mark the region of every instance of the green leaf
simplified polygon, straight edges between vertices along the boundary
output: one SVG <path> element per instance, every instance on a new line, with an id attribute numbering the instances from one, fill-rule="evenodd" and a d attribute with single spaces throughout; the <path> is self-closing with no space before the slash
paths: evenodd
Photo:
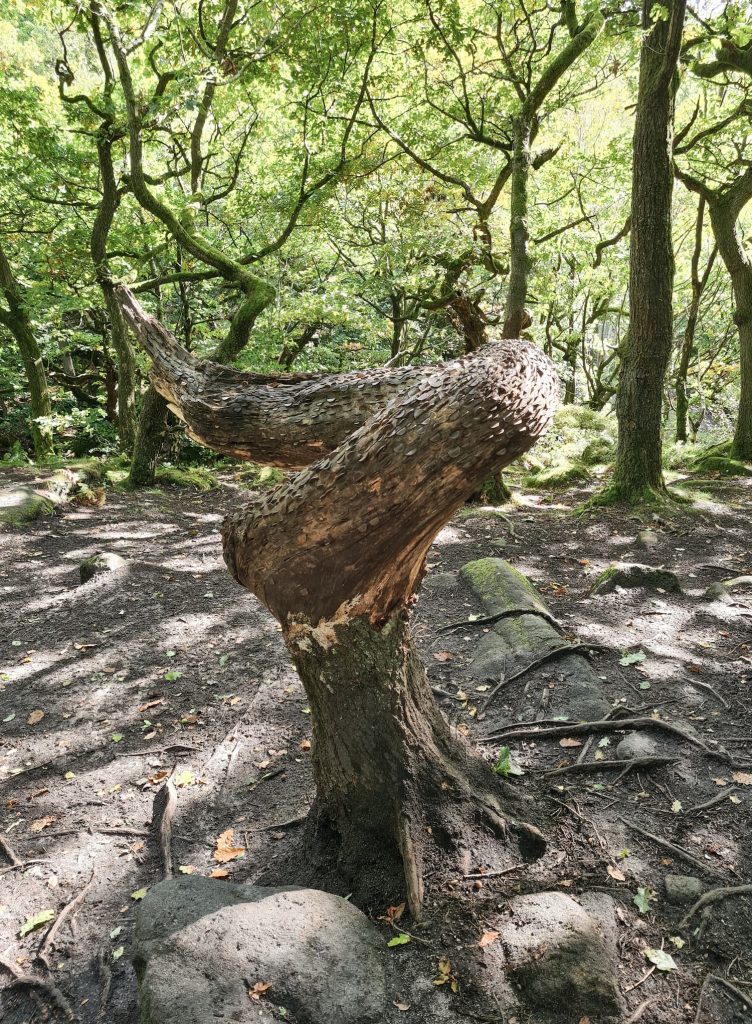
<path id="1" fill-rule="evenodd" d="M 124 950 L 124 946 L 121 945 L 115 949 L 112 953 L 112 959 L 115 961 L 119 959 L 123 956 Z"/>
<path id="2" fill-rule="evenodd" d="M 650 910 L 651 901 L 655 899 L 655 892 L 649 887 L 639 887 L 632 901 L 637 907 L 640 913 L 647 914 Z"/>
<path id="3" fill-rule="evenodd" d="M 639 689 L 642 690 L 650 690 L 651 688 L 651 683 L 646 681 L 641 681 L 639 684 Z"/>
<path id="4" fill-rule="evenodd" d="M 604 748 L 610 746 L 610 738 L 606 736 L 607 737 L 602 737 L 598 743 L 598 748 Z"/>
<path id="5" fill-rule="evenodd" d="M 675 813 L 680 813 L 683 809 L 681 801 L 677 800 L 674 800 L 671 806 L 671 810 Z"/>
<path id="6" fill-rule="evenodd" d="M 168 658 L 173 658 L 176 656 L 176 652 L 173 650 L 169 650 L 165 652 L 165 656 Z"/>
<path id="7" fill-rule="evenodd" d="M 404 933 L 399 933 L 399 934 L 390 939 L 387 943 L 387 947 L 395 947 L 409 943 L 411 940 L 411 936 Z"/>
<path id="8" fill-rule="evenodd" d="M 663 950 L 652 948 L 646 948 L 643 953 L 649 961 L 655 965 L 658 970 L 663 971 L 671 971 L 677 969 L 677 965 L 670 954 Z"/>
<path id="9" fill-rule="evenodd" d="M 623 666 L 627 666 L 640 663 L 646 660 L 646 655 L 642 650 L 633 653 L 624 655 L 619 661 L 619 664 Z"/>
<path id="10" fill-rule="evenodd" d="M 122 741 L 123 737 L 123 735 L 119 733 L 115 733 L 113 734 L 112 734 L 111 738 L 114 743 L 118 743 Z"/>
<path id="11" fill-rule="evenodd" d="M 27 918 L 20 930 L 19 935 L 21 938 L 45 924 L 55 919 L 56 915 L 55 911 L 51 909 L 47 909 L 39 912 L 31 917 Z"/>
<path id="12" fill-rule="evenodd" d="M 113 939 L 117 938 L 121 933 L 123 929 L 122 926 L 116 926 L 110 933 L 110 938 Z"/>
<path id="13" fill-rule="evenodd" d="M 131 893 L 131 898 L 136 901 L 143 900 L 148 891 L 148 887 L 144 887 Z"/>
<path id="14" fill-rule="evenodd" d="M 12 712 L 3 719 L 4 724 L 5 723 L 10 722 L 14 720 L 16 716 L 15 712 Z"/>
<path id="15" fill-rule="evenodd" d="M 495 773 L 505 777 L 510 776 L 520 776 L 525 773 L 516 761 L 510 747 L 502 746 L 499 751 L 497 762 L 492 768 Z"/>
<path id="16" fill-rule="evenodd" d="M 219 665 L 223 667 L 226 665 L 230 657 L 230 654 L 224 654 L 219 657 Z"/>
<path id="17" fill-rule="evenodd" d="M 164 680 L 171 682 L 176 680 L 182 677 L 183 672 L 179 670 L 170 670 L 164 673 Z"/>

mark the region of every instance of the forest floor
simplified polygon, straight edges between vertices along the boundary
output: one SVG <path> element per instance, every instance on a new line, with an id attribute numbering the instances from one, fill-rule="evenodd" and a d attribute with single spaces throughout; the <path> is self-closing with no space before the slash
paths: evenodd
<path id="1" fill-rule="evenodd" d="M 312 801 L 309 709 L 273 618 L 232 580 L 223 564 L 218 528 L 224 514 L 242 495 L 230 479 L 208 494 L 167 489 L 133 494 L 110 492 L 103 507 L 67 505 L 54 517 L 0 533 L 0 832 L 8 847 L 0 856 L 0 956 L 13 970 L 52 977 L 83 1023 L 136 1024 L 136 980 L 129 958 L 129 936 L 138 899 L 162 875 L 158 847 L 149 828 L 155 791 L 170 771 L 179 789 L 173 828 L 176 863 L 182 873 L 225 873 L 236 882 L 265 879 L 294 858 L 302 818 Z M 433 684 L 450 695 L 441 706 L 472 738 L 489 729 L 469 664 L 483 627 L 439 633 L 441 627 L 481 612 L 454 573 L 467 561 L 500 553 L 533 581 L 569 635 L 600 646 L 593 658 L 608 699 L 692 728 L 709 749 L 727 748 L 730 761 L 663 732 L 655 736 L 660 754 L 676 755 L 675 764 L 616 776 L 598 770 L 543 778 L 543 772 L 574 762 L 582 748 L 528 737 L 508 741 L 525 774 L 511 783 L 535 794 L 556 866 L 545 884 L 573 896 L 596 889 L 614 897 L 619 925 L 619 982 L 627 1010 L 649 1024 L 748 1021 L 752 1002 L 752 920 L 750 897 L 731 896 L 689 927 L 678 924 L 688 908 L 669 903 L 663 885 L 667 873 L 696 875 L 709 888 L 752 882 L 752 769 L 747 767 L 752 738 L 752 588 L 738 590 L 726 604 L 701 600 L 712 582 L 752 572 L 752 480 L 688 482 L 706 496 L 667 521 L 609 508 L 573 516 L 585 492 L 571 491 L 554 497 L 523 493 L 505 519 L 484 510 L 463 510 L 436 539 L 416 615 L 416 632 Z M 413 943 L 388 952 L 431 978 L 442 951 L 469 965 L 487 953 L 478 943 L 489 906 L 541 885 L 523 870 L 488 882 L 458 878 L 453 888 L 465 910 L 426 930 L 432 946 Z M 633 589 L 595 598 L 589 595 L 593 580 L 614 558 L 663 565 L 679 576 L 682 594 L 659 594 Z M 523 695 L 546 718 L 545 696 L 557 682 L 557 665 L 552 661 L 499 692 L 493 720 L 517 721 Z M 6 1024 L 40 1020 L 54 1010 L 49 991 L 21 986 L 0 992 Z M 87 888 L 47 952 L 51 976 L 36 959 L 49 923 L 18 936 L 35 914 L 60 911 Z M 101 549 L 122 555 L 126 567 L 79 584 L 80 561 Z M 445 1020 L 471 1020 L 476 1004 L 470 983 L 454 995 L 444 986 Z M 223 864 L 215 857 L 218 837 L 230 830 L 245 854 Z M 652 972 L 643 950 L 665 946 L 678 969 Z M 636 533 L 647 523 L 658 533 L 657 546 L 646 552 L 634 548 Z M 700 990 L 709 973 L 732 980 L 738 991 L 707 983 L 698 1017 Z M 680 848 L 673 853 L 632 828 L 634 824 Z M 386 912 L 386 901 L 361 908 L 376 920 Z M 615 746 L 620 734 L 596 735 L 589 759 L 605 735 Z M 9 470 L 0 484 L 29 475 Z M 499 748 L 485 746 L 485 757 L 495 760 Z M 448 586 L 429 586 L 437 573 Z M 693 808 L 719 797 L 707 811 Z"/>

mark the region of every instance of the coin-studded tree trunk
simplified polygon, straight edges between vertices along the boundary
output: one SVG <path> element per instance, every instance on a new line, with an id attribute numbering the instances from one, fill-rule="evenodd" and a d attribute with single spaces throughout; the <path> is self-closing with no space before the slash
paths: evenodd
<path id="1" fill-rule="evenodd" d="M 317 786 L 316 821 L 339 845 L 340 865 L 354 876 L 374 860 L 402 865 L 410 909 L 418 916 L 422 905 L 424 864 L 432 849 L 461 841 L 470 821 L 482 821 L 507 841 L 516 833 L 525 844 L 539 842 L 532 827 L 512 820 L 501 803 L 500 785 L 484 764 L 472 756 L 438 711 L 410 634 L 409 614 L 433 537 L 483 480 L 528 449 L 549 425 L 558 400 L 558 384 L 550 361 L 527 341 L 504 341 L 442 366 L 324 376 L 258 376 L 197 362 L 122 289 L 119 294 L 125 316 L 154 361 L 152 380 L 199 441 L 219 450 L 285 467 L 308 466 L 288 481 L 230 514 L 222 526 L 225 559 L 235 578 L 262 601 L 277 619 L 310 701 L 314 737 L 313 764 Z"/>

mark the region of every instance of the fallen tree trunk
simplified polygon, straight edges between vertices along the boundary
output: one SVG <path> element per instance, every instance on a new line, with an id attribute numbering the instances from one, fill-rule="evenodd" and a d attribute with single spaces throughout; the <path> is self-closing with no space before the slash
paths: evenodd
<path id="1" fill-rule="evenodd" d="M 419 916 L 423 901 L 423 865 L 431 847 L 447 848 L 465 841 L 469 824 L 481 821 L 509 842 L 514 832 L 524 852 L 541 849 L 538 831 L 509 817 L 501 802 L 501 784 L 481 761 L 474 761 L 439 713 L 410 635 L 408 615 L 425 568 L 425 555 L 437 532 L 483 480 L 528 449 L 549 425 L 557 402 L 558 384 L 550 361 L 529 342 L 504 342 L 438 367 L 314 377 L 305 375 L 263 377 L 196 362 L 121 289 L 125 313 L 155 361 L 153 381 L 203 443 L 275 465 L 295 466 L 335 449 L 285 483 L 227 516 L 222 529 L 225 559 L 233 575 L 268 607 L 279 622 L 310 702 L 314 736 L 312 755 L 317 791 L 315 814 L 319 832 L 335 839 L 341 868 L 355 881 L 368 864 L 402 866 L 410 909 Z"/>

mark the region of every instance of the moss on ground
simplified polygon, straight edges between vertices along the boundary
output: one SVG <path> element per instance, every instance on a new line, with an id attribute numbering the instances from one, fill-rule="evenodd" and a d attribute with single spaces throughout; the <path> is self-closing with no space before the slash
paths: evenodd
<path id="1" fill-rule="evenodd" d="M 212 473 L 205 468 L 197 467 L 161 467 L 156 472 L 157 483 L 162 485 L 181 488 L 191 488 L 204 492 L 214 489 L 219 485 Z"/>

